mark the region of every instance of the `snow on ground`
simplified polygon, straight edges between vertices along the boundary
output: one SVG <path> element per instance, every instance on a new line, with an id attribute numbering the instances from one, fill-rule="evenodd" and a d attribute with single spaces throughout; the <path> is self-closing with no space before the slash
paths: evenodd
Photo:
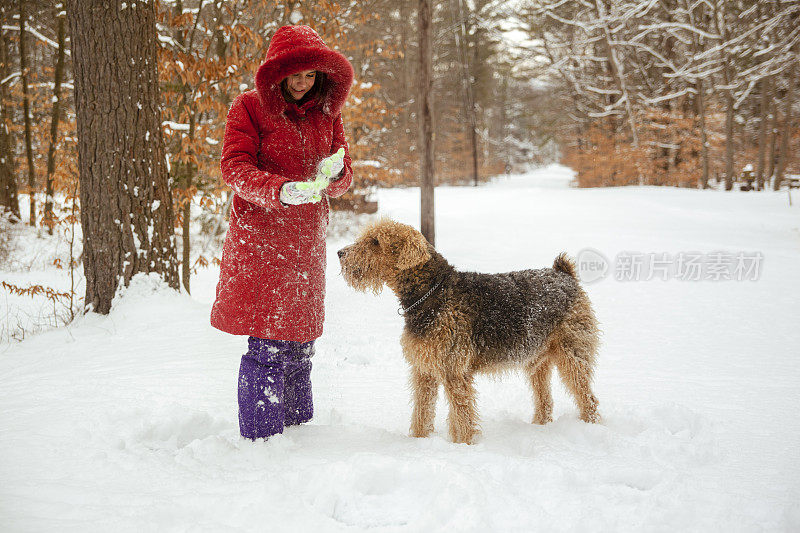
<path id="1" fill-rule="evenodd" d="M 559 251 L 595 250 L 614 263 L 619 253 L 763 253 L 757 280 L 703 281 L 660 280 L 619 281 L 613 268 L 606 279 L 585 285 L 604 329 L 595 387 L 604 420 L 599 426 L 581 423 L 571 400 L 554 377 L 555 422 L 534 427 L 530 394 L 520 374 L 478 381 L 483 436 L 475 446 L 451 444 L 446 433 L 446 406 L 440 398 L 434 436 L 421 440 L 407 437 L 410 410 L 406 368 L 398 342 L 402 325 L 395 297 L 388 290 L 378 297 L 354 292 L 341 280 L 335 251 L 349 241 L 340 237 L 329 241 L 326 334 L 319 340 L 313 375 L 316 414 L 312 422 L 264 442 L 242 441 L 237 434 L 236 395 L 238 363 L 247 342 L 212 329 L 207 322 L 218 272 L 204 269 L 193 281 L 193 297 L 167 291 L 157 279 L 141 275 L 115 302 L 110 316 L 86 315 L 68 326 L 3 346 L 0 358 L 0 531 L 707 531 L 798 531 L 800 524 L 796 503 L 800 494 L 800 369 L 797 340 L 800 287 L 800 210 L 788 206 L 785 193 L 740 193 L 640 187 L 582 190 L 567 187 L 572 174 L 564 167 L 552 167 L 476 188 L 439 188 L 437 194 L 437 248 L 459 268 L 493 272 L 549 266 Z M 381 213 L 417 226 L 419 191 L 414 188 L 379 191 Z"/>
<path id="2" fill-rule="evenodd" d="M 48 288 L 62 295 L 48 297 L 44 291 L 34 295 L 13 293 L 3 285 L 0 289 L 0 344 L 12 339 L 21 340 L 34 333 L 69 323 L 71 303 L 75 311 L 81 307 L 77 301 L 70 302 L 69 293 L 73 286 L 76 294 L 82 296 L 85 292 L 85 286 L 81 270 L 75 269 L 70 280 L 70 226 L 60 226 L 52 236 L 42 229 L 35 231 L 25 224 L 10 224 L 7 218 L 0 215 L 0 281 L 21 289 L 28 289 L 34 286 Z M 82 248 L 79 235 L 72 243 L 72 260 L 77 262 Z M 22 220 L 27 220 L 28 201 L 21 202 L 24 214 Z"/>

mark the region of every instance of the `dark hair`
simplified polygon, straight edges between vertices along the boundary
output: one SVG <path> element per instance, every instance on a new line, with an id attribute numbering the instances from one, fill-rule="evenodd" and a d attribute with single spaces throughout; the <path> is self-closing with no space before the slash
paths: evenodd
<path id="1" fill-rule="evenodd" d="M 287 86 L 287 82 L 288 76 L 280 82 L 281 91 L 284 98 L 287 103 L 294 103 L 297 105 L 301 105 L 313 98 L 315 98 L 321 95 L 326 84 L 326 77 L 324 73 L 320 71 L 315 71 L 316 74 L 314 83 L 310 89 L 306 92 L 300 100 L 296 100 L 288 89 Z"/>

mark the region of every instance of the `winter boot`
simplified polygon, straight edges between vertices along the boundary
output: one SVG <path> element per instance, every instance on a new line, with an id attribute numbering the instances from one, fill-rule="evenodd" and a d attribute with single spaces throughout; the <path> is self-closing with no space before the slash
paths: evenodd
<path id="1" fill-rule="evenodd" d="M 240 367 L 238 393 L 240 434 L 245 438 L 252 439 L 265 438 L 284 431 L 284 366 L 282 350 L 272 340 L 249 337 L 248 342 L 249 350 L 242 358 Z"/>
<path id="2" fill-rule="evenodd" d="M 286 426 L 304 423 L 310 420 L 313 415 L 313 402 L 310 375 L 312 364 L 310 359 L 314 353 L 314 341 L 306 343 L 291 343 L 291 348 L 284 352 L 284 371 L 285 383 L 284 400 L 285 422 Z"/>

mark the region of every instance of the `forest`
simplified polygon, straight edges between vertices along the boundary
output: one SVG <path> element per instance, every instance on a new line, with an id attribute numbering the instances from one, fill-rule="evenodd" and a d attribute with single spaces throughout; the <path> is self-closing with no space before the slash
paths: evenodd
<path id="1" fill-rule="evenodd" d="M 151 249 L 175 248 L 166 258 L 146 257 L 142 263 L 164 263 L 168 278 L 189 290 L 192 271 L 219 260 L 215 245 L 223 237 L 231 196 L 220 175 L 219 163 L 227 110 L 238 93 L 254 88 L 254 74 L 277 27 L 307 23 L 331 46 L 345 54 L 355 69 L 355 80 L 343 112 L 355 173 L 354 190 L 332 204 L 335 210 L 364 211 L 373 188 L 417 185 L 420 178 L 420 35 L 418 23 L 420 4 L 430 5 L 432 24 L 430 99 L 432 103 L 435 184 L 479 184 L 494 176 L 557 161 L 575 170 L 577 187 L 656 185 L 730 190 L 746 174 L 751 189 L 778 188 L 800 169 L 797 82 L 800 71 L 800 5 L 796 1 L 666 0 L 623 1 L 585 0 L 444 0 L 436 2 L 386 1 L 178 0 L 115 4 L 119 11 L 91 35 L 69 16 L 71 4 L 34 0 L 4 0 L 0 6 L 2 33 L 0 44 L 0 204 L 7 218 L 51 233 L 59 228 L 74 241 L 82 212 L 94 221 L 92 200 L 81 202 L 75 52 L 97 40 L 112 42 L 135 65 L 141 52 L 125 40 L 142 33 L 153 42 L 157 76 L 150 129 L 133 135 L 159 138 L 168 194 L 148 199 L 151 205 L 164 205 L 164 243 Z M 92 84 L 126 88 L 125 79 L 101 68 L 81 92 L 87 106 L 95 105 Z M 135 147 L 109 140 L 125 157 L 136 162 Z M 143 212 L 135 240 L 145 239 L 148 213 Z M 204 240 L 192 243 L 190 224 L 199 224 Z M 140 268 L 134 264 L 123 276 L 126 280 Z M 134 14 L 152 10 L 151 21 Z M 77 253 L 66 268 L 83 257 Z"/>

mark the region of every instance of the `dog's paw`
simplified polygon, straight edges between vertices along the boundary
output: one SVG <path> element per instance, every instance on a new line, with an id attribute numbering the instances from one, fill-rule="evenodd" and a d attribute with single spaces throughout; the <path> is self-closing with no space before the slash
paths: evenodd
<path id="1" fill-rule="evenodd" d="M 412 425 L 408 434 L 412 437 L 419 438 L 424 438 L 429 436 L 433 431 L 433 427 L 429 426 L 425 427 Z"/>
<path id="2" fill-rule="evenodd" d="M 544 425 L 553 421 L 552 416 L 548 414 L 544 414 L 536 413 L 532 421 L 533 424 Z"/>
<path id="3" fill-rule="evenodd" d="M 587 423 L 601 423 L 601 418 L 598 412 L 594 411 L 582 413 L 580 417 L 581 420 Z"/>
<path id="4" fill-rule="evenodd" d="M 476 443 L 479 439 L 481 435 L 481 431 L 476 429 L 469 431 L 465 431 L 459 434 L 451 435 L 451 439 L 454 443 L 461 444 L 466 444 L 471 445 Z"/>

